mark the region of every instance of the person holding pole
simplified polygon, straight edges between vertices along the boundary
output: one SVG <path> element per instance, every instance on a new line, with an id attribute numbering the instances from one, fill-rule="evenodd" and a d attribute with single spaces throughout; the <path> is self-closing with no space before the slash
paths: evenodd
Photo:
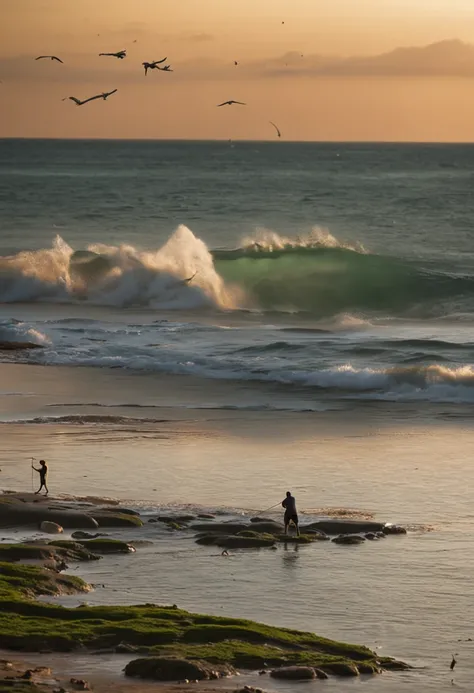
<path id="1" fill-rule="evenodd" d="M 296 528 L 297 536 L 300 536 L 299 528 L 299 524 L 297 512 L 296 507 L 296 501 L 289 490 L 286 494 L 286 498 L 283 500 L 281 505 L 285 508 L 284 520 L 285 530 L 285 534 L 288 534 L 288 530 L 290 522 L 294 524 Z"/>
<path id="2" fill-rule="evenodd" d="M 32 468 L 40 474 L 40 488 L 35 493 L 35 495 L 39 494 L 44 487 L 46 494 L 44 495 L 48 495 L 49 491 L 48 490 L 46 481 L 48 472 L 48 467 L 45 460 L 40 460 L 39 465 L 40 463 L 40 468 L 35 468 L 32 461 Z"/>

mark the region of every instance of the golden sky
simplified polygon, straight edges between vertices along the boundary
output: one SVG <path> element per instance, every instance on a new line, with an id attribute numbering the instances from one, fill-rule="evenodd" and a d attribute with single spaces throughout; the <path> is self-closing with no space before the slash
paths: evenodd
<path id="1" fill-rule="evenodd" d="M 193 138 L 267 139 L 275 136 L 268 120 L 277 122 L 286 140 L 385 140 L 474 141 L 474 0 L 0 0 L 0 136 L 37 137 Z M 174 71 L 168 74 L 154 70 L 145 77 L 140 63 L 166 57 Z M 79 107 L 64 97 L 74 96 L 80 99 L 117 88 L 118 92 L 107 101 L 97 100 Z M 99 52 L 127 49 L 126 60 L 98 56 Z M 217 109 L 215 105 L 230 98 L 246 102 L 246 107 L 233 106 Z M 33 60 L 38 55 L 54 53 L 65 63 Z"/>

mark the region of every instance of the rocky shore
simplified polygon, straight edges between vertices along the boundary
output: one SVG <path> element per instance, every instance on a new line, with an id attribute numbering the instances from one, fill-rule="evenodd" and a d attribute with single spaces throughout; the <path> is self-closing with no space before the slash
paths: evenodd
<path id="1" fill-rule="evenodd" d="M 78 577 L 63 573 L 69 562 L 94 561 L 109 553 L 133 553 L 140 542 L 126 539 L 125 533 L 140 528 L 145 537 L 147 526 L 159 523 L 169 532 L 192 532 L 198 544 L 230 549 L 276 548 L 285 541 L 304 544 L 333 539 L 340 543 L 357 544 L 369 540 L 378 541 L 390 534 L 402 534 L 404 529 L 364 520 L 349 521 L 325 519 L 305 525 L 301 537 L 284 537 L 282 525 L 269 518 L 255 518 L 239 522 L 218 520 L 211 515 L 201 516 L 171 514 L 142 518 L 134 511 L 93 499 L 58 500 L 14 494 L 0 496 L 0 527 L 43 528 L 43 532 L 62 534 L 65 528 L 72 530 L 71 539 L 39 538 L 22 543 L 0 542 L 0 647 L 13 651 L 55 653 L 89 652 L 93 654 L 116 653 L 131 655 L 123 673 L 126 677 L 164 682 L 208 681 L 224 677 L 233 677 L 241 671 L 257 671 L 266 680 L 277 678 L 308 680 L 333 676 L 356 676 L 409 668 L 404 664 L 388 657 L 380 657 L 368 648 L 329 640 L 314 634 L 264 625 L 253 621 L 190 613 L 174 605 L 94 606 L 65 607 L 36 600 L 41 596 L 87 591 L 91 587 Z M 121 540 L 110 538 L 98 529 L 121 527 Z"/>

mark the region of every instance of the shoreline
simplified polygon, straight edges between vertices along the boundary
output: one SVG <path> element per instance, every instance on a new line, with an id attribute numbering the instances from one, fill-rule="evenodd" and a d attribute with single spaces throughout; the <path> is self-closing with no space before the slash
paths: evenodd
<path id="1" fill-rule="evenodd" d="M 0 601 L 4 602 L 0 622 L 0 643 L 9 643 L 13 650 L 49 652 L 76 652 L 78 647 L 92 656 L 99 654 L 127 653 L 132 661 L 128 663 L 129 675 L 147 679 L 188 678 L 163 671 L 190 668 L 200 680 L 232 676 L 239 670 L 245 675 L 263 669 L 273 677 L 285 677 L 285 667 L 298 667 L 297 675 L 311 679 L 338 676 L 354 676 L 409 669 L 408 665 L 385 656 L 381 657 L 368 648 L 325 639 L 313 634 L 238 619 L 189 613 L 172 606 L 81 606 L 74 608 L 56 606 L 54 602 L 32 601 L 42 594 L 74 593 L 90 588 L 80 578 L 62 572 L 67 566 L 66 561 L 91 561 L 107 554 L 134 552 L 140 541 L 128 544 L 125 539 L 97 538 L 79 529 L 72 533 L 74 540 L 35 540 L 22 544 L 0 544 Z M 74 502 L 42 497 L 33 504 L 25 494 L 7 494 L 0 497 L 0 525 L 7 509 L 11 519 L 12 508 L 18 505 L 17 518 L 28 526 L 40 520 L 41 512 L 48 523 L 61 515 L 65 524 L 81 526 L 84 517 L 95 518 L 99 529 L 118 526 L 124 538 L 130 529 L 144 527 L 138 514 L 120 506 L 103 507 L 82 501 L 80 514 Z M 197 518 L 170 515 L 154 519 L 171 531 L 187 529 L 198 533 L 195 537 L 208 537 L 206 543 L 237 548 L 273 547 L 281 530 L 277 522 L 261 520 L 249 525 L 257 531 L 241 531 L 241 525 L 213 517 L 202 518 L 201 523 L 193 523 Z M 377 524 L 371 521 L 326 520 L 326 528 L 338 527 L 348 537 Z M 319 531 L 302 535 L 301 543 L 306 544 L 319 540 L 324 535 Z M 297 537 L 286 537 L 285 542 L 296 543 Z M 161 690 L 178 691 L 183 689 L 175 686 Z M 199 689 L 207 693 L 216 689 L 207 687 Z"/>

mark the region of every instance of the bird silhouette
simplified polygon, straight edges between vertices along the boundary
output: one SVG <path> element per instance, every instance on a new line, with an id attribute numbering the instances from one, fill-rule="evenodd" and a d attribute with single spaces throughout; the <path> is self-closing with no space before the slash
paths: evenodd
<path id="1" fill-rule="evenodd" d="M 457 663 L 457 661 L 455 658 L 457 655 L 457 653 L 452 655 L 452 660 L 450 664 L 450 670 L 453 671 Z"/>
<path id="2" fill-rule="evenodd" d="M 74 102 L 77 106 L 81 106 L 89 102 L 100 99 L 107 100 L 107 98 L 119 90 L 115 89 L 114 90 L 96 95 L 83 100 L 81 100 L 73 96 L 65 97 L 62 101 L 69 100 Z"/>
<path id="3" fill-rule="evenodd" d="M 35 58 L 35 60 L 49 59 L 52 61 L 56 61 L 60 63 L 64 63 L 63 62 L 59 57 L 52 55 L 43 55 Z"/>
<path id="4" fill-rule="evenodd" d="M 114 57 L 120 59 L 124 59 L 126 56 L 126 51 L 125 49 L 114 53 L 112 52 L 108 53 L 102 52 L 104 53 L 99 53 L 99 56 L 103 56 Z"/>
<path id="5" fill-rule="evenodd" d="M 278 138 L 281 138 L 281 133 L 277 125 L 271 121 L 268 122 L 275 128 L 275 129 L 277 133 Z"/>
<path id="6" fill-rule="evenodd" d="M 237 105 L 247 105 L 246 103 L 233 100 L 229 100 L 229 101 L 224 102 L 217 105 L 217 107 L 221 107 L 227 105 L 231 106 L 232 105 L 236 104 Z"/>
<path id="7" fill-rule="evenodd" d="M 166 56 L 164 59 L 156 61 L 146 61 L 142 63 L 143 67 L 144 67 L 145 75 L 146 76 L 149 69 L 151 70 L 158 69 L 158 65 L 159 65 L 163 63 L 167 60 Z"/>
<path id="8" fill-rule="evenodd" d="M 165 65 L 165 66 L 161 68 L 162 67 L 157 66 L 158 70 L 163 71 L 169 72 L 173 72 L 172 68 L 171 70 L 171 65 Z"/>

